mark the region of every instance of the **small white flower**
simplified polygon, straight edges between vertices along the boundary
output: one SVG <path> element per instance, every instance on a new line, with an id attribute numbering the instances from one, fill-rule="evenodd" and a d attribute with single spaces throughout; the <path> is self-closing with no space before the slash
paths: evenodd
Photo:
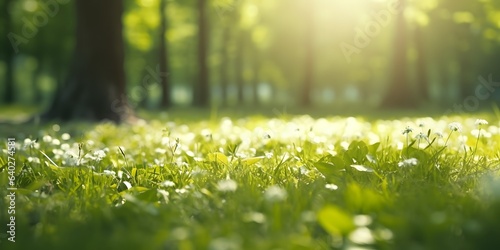
<path id="1" fill-rule="evenodd" d="M 411 159 L 406 159 L 398 163 L 398 166 L 401 167 L 407 167 L 416 166 L 418 164 L 418 160 L 415 158 L 409 158 Z"/>
<path id="2" fill-rule="evenodd" d="M 475 125 L 477 126 L 488 125 L 488 122 L 486 120 L 482 119 L 478 119 L 475 121 Z"/>
<path id="3" fill-rule="evenodd" d="M 175 183 L 169 180 L 167 180 L 162 183 L 161 184 L 162 186 L 167 187 L 174 187 L 175 185 Z"/>
<path id="4" fill-rule="evenodd" d="M 416 135 L 416 139 L 423 140 L 428 140 L 428 139 L 427 135 L 421 132 L 420 133 Z"/>
<path id="5" fill-rule="evenodd" d="M 436 137 L 441 138 L 445 137 L 444 136 L 442 132 L 435 132 L 434 135 L 435 133 Z"/>
<path id="6" fill-rule="evenodd" d="M 286 200 L 287 196 L 287 194 L 286 190 L 276 185 L 274 185 L 267 188 L 264 193 L 264 198 L 269 202 L 277 202 Z"/>
<path id="7" fill-rule="evenodd" d="M 222 192 L 232 192 L 236 191 L 237 187 L 237 183 L 233 180 L 229 179 L 224 179 L 226 180 L 220 180 L 217 184 L 217 189 Z"/>
<path id="8" fill-rule="evenodd" d="M 116 172 L 111 170 L 104 170 L 103 173 L 104 175 L 111 176 L 115 176 L 116 174 Z"/>
<path id="9" fill-rule="evenodd" d="M 413 130 L 411 127 L 408 126 L 405 128 L 405 131 L 404 129 L 402 133 L 403 135 L 411 133 Z"/>
<path id="10" fill-rule="evenodd" d="M 325 187 L 326 189 L 333 190 L 337 190 L 338 188 L 338 186 L 334 184 L 326 184 Z"/>
<path id="11" fill-rule="evenodd" d="M 72 137 L 67 133 L 65 133 L 61 135 L 61 139 L 64 140 L 68 140 Z"/>
<path id="12" fill-rule="evenodd" d="M 94 156 L 98 162 L 99 161 L 102 160 L 106 155 L 104 151 L 102 150 L 98 150 L 94 152 Z"/>
<path id="13" fill-rule="evenodd" d="M 453 122 L 449 124 L 449 126 L 450 130 L 455 131 L 461 132 L 462 130 L 462 125 L 460 123 L 456 122 Z"/>
<path id="14" fill-rule="evenodd" d="M 46 135 L 44 136 L 43 136 L 42 140 L 47 143 L 52 141 L 52 137 L 50 135 Z"/>

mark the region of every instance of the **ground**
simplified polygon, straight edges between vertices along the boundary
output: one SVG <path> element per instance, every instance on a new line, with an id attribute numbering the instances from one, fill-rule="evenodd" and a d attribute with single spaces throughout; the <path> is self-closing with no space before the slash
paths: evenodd
<path id="1" fill-rule="evenodd" d="M 167 113 L 149 113 L 142 116 L 146 119 L 133 125 L 75 123 L 27 125 L 5 128 L 0 135 L 4 151 L 0 160 L 0 179 L 8 185 L 10 176 L 14 176 L 15 196 L 15 243 L 8 241 L 6 230 L 0 233 L 2 249 L 283 249 L 491 249 L 499 244 L 500 226 L 500 123 L 498 115 L 488 114 L 425 117 L 408 115 L 397 119 L 384 119 L 368 117 L 289 115 L 282 111 L 266 116 L 206 113 L 201 117 L 180 112 L 174 115 Z M 11 204 L 8 188 L 1 188 L 0 222 L 5 225 L 11 221 L 8 208 Z M 10 165 L 15 165 L 15 172 L 8 171 Z"/>

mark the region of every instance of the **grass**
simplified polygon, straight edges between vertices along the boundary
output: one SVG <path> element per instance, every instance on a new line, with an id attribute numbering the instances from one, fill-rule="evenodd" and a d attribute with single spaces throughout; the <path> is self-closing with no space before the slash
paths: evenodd
<path id="1" fill-rule="evenodd" d="M 500 118 L 485 113 L 478 117 L 467 115 L 450 117 L 404 118 L 397 120 L 383 120 L 346 117 L 317 117 L 288 115 L 277 118 L 258 116 L 238 116 L 219 118 L 208 115 L 201 120 L 182 113 L 174 116 L 149 114 L 146 122 L 134 125 L 92 124 L 78 123 L 4 128 L 0 136 L 4 151 L 0 160 L 0 183 L 8 183 L 8 136 L 16 139 L 15 159 L 16 163 L 16 243 L 7 242 L 4 229 L 0 234 L 2 249 L 307 249 L 496 249 L 499 243 L 500 225 Z M 0 221 L 3 226 L 9 223 L 7 185 L 1 185 Z M 488 120 L 490 124 L 476 124 L 477 117 Z"/>

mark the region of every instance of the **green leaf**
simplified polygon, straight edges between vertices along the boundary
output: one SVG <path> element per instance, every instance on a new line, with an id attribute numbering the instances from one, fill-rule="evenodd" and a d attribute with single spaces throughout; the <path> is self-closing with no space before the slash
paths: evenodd
<path id="1" fill-rule="evenodd" d="M 209 153 L 208 156 L 208 160 L 212 162 L 215 162 L 221 164 L 229 165 L 229 162 L 227 156 L 219 152 L 214 152 L 216 153 Z"/>
<path id="2" fill-rule="evenodd" d="M 262 157 L 249 157 L 251 158 L 246 158 L 241 160 L 241 163 L 245 166 L 249 166 L 254 164 L 258 162 L 264 158 Z"/>
<path id="3" fill-rule="evenodd" d="M 337 207 L 332 205 L 327 205 L 321 209 L 317 214 L 317 219 L 322 228 L 330 234 L 336 236 L 344 236 L 351 232 L 351 231 L 355 229 L 355 225 L 352 218 L 348 213 Z"/>

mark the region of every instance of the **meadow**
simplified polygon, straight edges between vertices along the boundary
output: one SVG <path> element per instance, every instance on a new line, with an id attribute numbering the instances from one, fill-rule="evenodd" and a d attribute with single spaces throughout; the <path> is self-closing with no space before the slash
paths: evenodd
<path id="1" fill-rule="evenodd" d="M 339 116 L 312 117 L 308 115 L 232 116 L 215 115 L 198 119 L 186 116 L 152 115 L 134 125 L 73 123 L 4 128 L 0 136 L 3 151 L 0 159 L 1 199 L 0 223 L 9 224 L 9 177 L 14 176 L 15 192 L 15 243 L 8 240 L 8 226 L 0 233 L 1 249 L 203 249 L 220 250 L 253 249 L 339 249 L 360 250 L 383 249 L 496 249 L 500 241 L 500 115 L 485 114 L 420 117 L 410 116 L 391 119 Z M 9 170 L 11 160 L 16 162 L 14 172 Z"/>

